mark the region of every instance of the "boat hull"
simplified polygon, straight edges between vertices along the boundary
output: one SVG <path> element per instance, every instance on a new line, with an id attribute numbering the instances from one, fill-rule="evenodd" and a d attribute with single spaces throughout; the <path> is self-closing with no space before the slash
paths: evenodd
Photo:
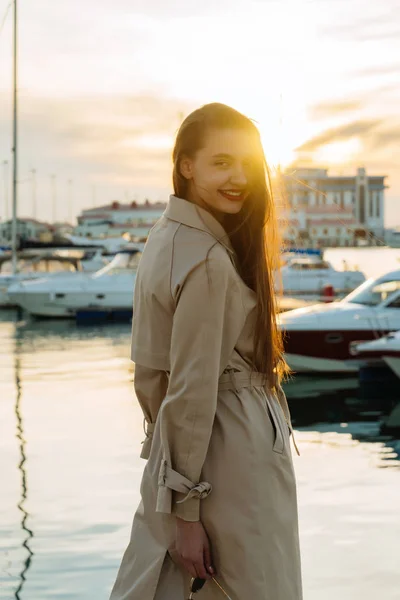
<path id="1" fill-rule="evenodd" d="M 366 362 L 361 357 L 352 355 L 350 351 L 350 344 L 355 341 L 369 341 L 387 334 L 385 330 L 378 331 L 366 330 L 344 330 L 300 330 L 286 331 L 284 336 L 285 358 L 289 366 L 293 371 L 306 373 L 315 372 L 340 373 L 354 373 Z"/>
<path id="2" fill-rule="evenodd" d="M 306 356 L 298 354 L 285 353 L 285 360 L 292 371 L 296 373 L 346 373 L 357 373 L 361 365 L 359 360 L 351 359 L 345 360 L 333 359 L 329 359 L 312 356 Z"/>
<path id="3" fill-rule="evenodd" d="M 48 318 L 76 318 L 76 312 L 84 309 L 103 310 L 107 311 L 118 310 L 132 310 L 133 300 L 132 293 L 119 293 L 118 290 L 106 294 L 98 293 L 80 293 L 75 292 L 69 293 L 45 293 L 13 294 L 13 301 L 26 311 L 35 317 Z"/>
<path id="4" fill-rule="evenodd" d="M 387 356 L 383 356 L 384 361 L 388 366 L 396 375 L 396 376 L 400 378 L 400 353 L 397 353 L 397 355 Z"/>

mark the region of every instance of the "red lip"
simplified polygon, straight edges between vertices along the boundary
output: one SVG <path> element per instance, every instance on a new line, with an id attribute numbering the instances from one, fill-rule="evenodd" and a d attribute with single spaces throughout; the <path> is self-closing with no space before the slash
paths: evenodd
<path id="1" fill-rule="evenodd" d="M 245 198 L 246 192 L 243 190 L 218 190 L 219 193 L 225 198 L 231 201 L 236 202 L 242 202 Z M 229 194 L 229 192 L 240 192 L 240 194 L 234 196 Z"/>

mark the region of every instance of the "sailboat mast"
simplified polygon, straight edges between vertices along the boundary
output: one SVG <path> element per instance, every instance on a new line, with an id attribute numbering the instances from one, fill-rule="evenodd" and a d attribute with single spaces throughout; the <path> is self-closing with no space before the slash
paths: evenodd
<path id="1" fill-rule="evenodd" d="M 12 149 L 13 167 L 12 205 L 12 245 L 12 271 L 15 275 L 17 271 L 17 165 L 17 110 L 17 0 L 14 0 L 13 39 L 13 145 Z"/>

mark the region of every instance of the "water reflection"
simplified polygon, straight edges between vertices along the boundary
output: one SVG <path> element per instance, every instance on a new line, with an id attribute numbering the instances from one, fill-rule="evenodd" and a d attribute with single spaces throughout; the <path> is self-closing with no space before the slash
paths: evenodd
<path id="1" fill-rule="evenodd" d="M 397 405 L 400 397 L 400 381 L 388 371 L 377 373 L 375 380 L 360 381 L 358 377 L 297 375 L 284 385 L 295 427 L 305 431 L 315 432 L 317 430 L 327 444 L 327 435 L 344 435 L 357 442 L 367 442 L 377 444 L 378 455 L 375 462 L 376 466 L 400 468 L 400 441 L 392 435 L 382 435 L 383 425 Z"/>
<path id="2" fill-rule="evenodd" d="M 34 537 L 33 531 L 28 527 L 27 523 L 29 516 L 25 506 L 28 496 L 26 441 L 24 436 L 24 432 L 21 401 L 22 399 L 22 390 L 20 373 L 21 371 L 21 350 L 23 342 L 23 337 L 19 334 L 19 330 L 16 326 L 15 341 L 15 362 L 14 360 L 16 394 L 15 413 L 17 422 L 16 431 L 16 437 L 19 442 L 19 454 L 20 458 L 18 466 L 21 476 L 21 498 L 17 505 L 18 509 L 21 513 L 21 528 L 24 534 L 22 545 L 26 555 L 25 559 L 23 562 L 23 567 L 19 575 L 19 583 L 15 593 L 15 599 L 20 600 L 23 587 L 26 580 L 26 575 L 31 565 L 34 554 L 29 544 L 30 540 Z"/>
<path id="3" fill-rule="evenodd" d="M 142 417 L 132 386 L 133 368 L 129 358 L 130 326 L 121 324 L 81 327 L 66 321 L 41 322 L 28 320 L 16 322 L 0 313 L 0 375 L 4 402 L 0 403 L 0 417 L 5 433 L 1 440 L 0 471 L 8 469 L 0 497 L 0 547 L 14 566 L 3 577 L 7 598 L 53 600 L 106 598 L 111 587 L 129 533 L 132 514 L 139 500 L 139 483 L 144 463 L 139 458 L 142 436 Z M 305 597 L 314 600 L 321 597 L 372 600 L 380 595 L 392 598 L 398 571 L 396 551 L 400 534 L 397 499 L 400 440 L 382 434 L 381 425 L 400 397 L 394 382 L 387 385 L 381 380 L 358 383 L 358 377 L 323 377 L 299 376 L 285 384 L 302 456 L 295 461 L 299 492 L 304 565 Z M 371 566 L 379 573 L 386 573 L 370 588 L 363 589 L 365 573 Z M 15 443 L 15 428 L 18 442 L 18 450 Z"/>

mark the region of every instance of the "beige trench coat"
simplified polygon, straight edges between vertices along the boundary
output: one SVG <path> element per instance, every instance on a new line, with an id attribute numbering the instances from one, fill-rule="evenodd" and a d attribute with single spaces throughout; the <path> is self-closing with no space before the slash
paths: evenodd
<path id="1" fill-rule="evenodd" d="M 110 600 L 185 600 L 188 596 L 189 577 L 174 562 L 175 514 L 188 521 L 201 519 L 209 536 L 218 580 L 233 600 L 302 600 L 296 490 L 290 445 L 290 417 L 284 393 L 272 394 L 259 373 L 252 372 L 255 295 L 244 283 L 236 270 L 234 253 L 224 229 L 210 213 L 187 201 L 171 196 L 167 209 L 150 233 L 138 270 L 134 298 L 132 359 L 135 363 L 135 388 L 147 425 L 142 457 L 148 459 L 141 484 L 142 500 L 134 518 L 130 543 L 124 555 Z M 211 580 L 196 596 L 199 600 L 221 600 L 225 597 Z"/>

